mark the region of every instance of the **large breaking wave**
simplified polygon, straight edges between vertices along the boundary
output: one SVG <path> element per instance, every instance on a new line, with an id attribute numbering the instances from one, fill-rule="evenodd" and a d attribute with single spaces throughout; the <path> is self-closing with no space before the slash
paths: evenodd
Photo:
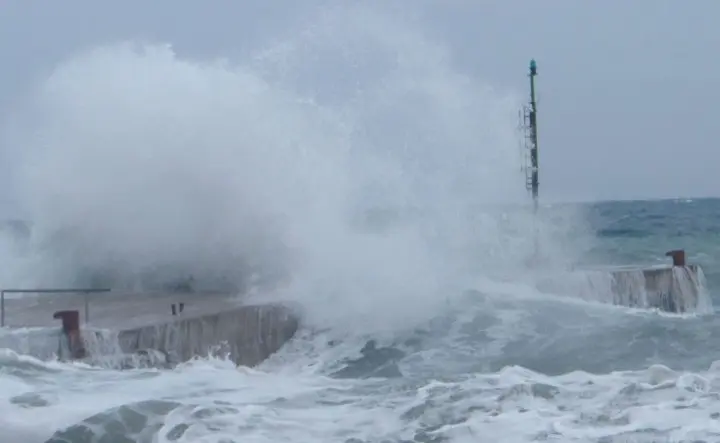
<path id="1" fill-rule="evenodd" d="M 498 206 L 523 202 L 525 196 L 519 168 L 515 126 L 519 97 L 512 91 L 499 91 L 455 69 L 451 52 L 393 14 L 358 6 L 329 9 L 281 39 L 237 60 L 199 60 L 184 58 L 166 44 L 119 43 L 82 52 L 60 64 L 38 88 L 12 123 L 13 158 L 16 163 L 14 186 L 25 217 L 33 222 L 31 240 L 22 252 L 5 259 L 3 280 L 26 286 L 99 285 L 140 289 L 191 278 L 198 287 L 284 292 L 312 307 L 312 312 L 343 324 L 355 318 L 391 325 L 399 318 L 425 319 L 454 285 L 462 289 L 462 280 L 473 275 L 513 275 L 531 254 L 533 231 L 540 230 L 546 264 L 573 259 L 584 223 L 572 209 L 549 220 L 533 220 L 523 207 Z M 558 232 L 573 243 L 559 241 Z"/>

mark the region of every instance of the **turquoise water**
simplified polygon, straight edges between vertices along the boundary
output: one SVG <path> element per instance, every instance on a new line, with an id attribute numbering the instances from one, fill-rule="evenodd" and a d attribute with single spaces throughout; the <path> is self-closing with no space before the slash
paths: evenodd
<path id="1" fill-rule="evenodd" d="M 688 263 L 697 263 L 703 267 L 712 294 L 717 293 L 711 289 L 720 287 L 720 208 L 720 199 L 673 199 L 669 200 L 611 202 L 596 203 L 586 206 L 587 219 L 598 240 L 588 254 L 591 261 L 617 264 L 658 263 L 667 263 L 669 259 L 664 256 L 664 252 L 675 249 L 686 249 Z"/>

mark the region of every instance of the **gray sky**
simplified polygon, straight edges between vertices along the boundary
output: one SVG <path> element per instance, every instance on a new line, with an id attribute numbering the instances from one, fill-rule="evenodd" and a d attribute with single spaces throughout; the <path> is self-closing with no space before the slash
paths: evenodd
<path id="1" fill-rule="evenodd" d="M 720 151 L 715 143 L 718 93 L 717 84 L 720 2 L 710 0 L 676 1 L 664 0 L 591 0 L 413 1 L 382 2 L 399 21 L 405 17 L 419 25 L 429 38 L 447 45 L 459 70 L 498 88 L 525 94 L 527 62 L 534 56 L 539 66 L 541 194 L 549 199 L 613 199 L 718 196 L 720 192 Z M 252 1 L 128 0 L 120 1 L 74 0 L 50 1 L 4 0 L 0 1 L 0 115 L 11 116 L 34 85 L 50 73 L 54 66 L 78 51 L 98 45 L 131 39 L 139 39 L 171 43 L 181 56 L 234 58 L 271 40 L 321 10 L 321 1 Z M 5 164 L 0 171 L 9 171 L 13 164 Z M 13 199 L 5 193 L 0 194 L 5 201 Z M 5 144 L 3 150 L 19 149 Z"/>

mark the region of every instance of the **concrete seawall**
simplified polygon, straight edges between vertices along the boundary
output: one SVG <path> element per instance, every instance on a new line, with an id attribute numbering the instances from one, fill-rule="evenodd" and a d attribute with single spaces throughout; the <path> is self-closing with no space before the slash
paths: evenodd
<path id="1" fill-rule="evenodd" d="M 196 356 L 217 355 L 227 354 L 237 365 L 253 366 L 258 364 L 281 348 L 295 333 L 298 327 L 298 321 L 286 307 L 274 305 L 256 305 L 239 307 L 229 311 L 195 317 L 185 318 L 180 314 L 175 321 L 161 324 L 120 331 L 118 335 L 118 344 L 123 353 L 134 353 L 147 350 L 157 350 L 167 355 L 169 363 L 186 361 Z"/>
<path id="2" fill-rule="evenodd" d="M 702 307 L 704 286 L 701 276 L 702 271 L 696 264 L 679 267 L 659 268 L 649 268 L 638 270 L 617 270 L 613 272 L 615 304 L 624 304 L 630 306 L 653 308 L 676 313 L 694 312 Z"/>
<path id="3" fill-rule="evenodd" d="M 645 267 L 637 266 L 593 267 L 578 269 L 558 275 L 549 275 L 538 282 L 538 288 L 542 291 L 597 302 L 644 309 L 654 309 L 674 313 L 704 313 L 712 310 L 712 303 L 705 287 L 705 281 L 702 269 L 696 264 L 684 266 L 659 266 Z"/>
<path id="4" fill-rule="evenodd" d="M 101 366 L 121 368 L 140 366 L 154 366 L 167 367 L 198 357 L 212 356 L 227 356 L 239 365 L 255 366 L 282 347 L 295 333 L 299 325 L 298 319 L 289 308 L 279 305 L 244 305 L 240 299 L 226 294 L 114 293 L 94 295 L 29 295 L 6 299 L 6 327 L 0 330 L 0 348 L 7 348 L 43 359 L 58 357 L 67 360 L 81 360 Z"/>

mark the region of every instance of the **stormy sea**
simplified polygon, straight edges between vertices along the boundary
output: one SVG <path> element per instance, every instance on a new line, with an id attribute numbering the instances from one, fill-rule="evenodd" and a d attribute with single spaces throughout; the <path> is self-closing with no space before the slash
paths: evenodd
<path id="1" fill-rule="evenodd" d="M 543 200 L 535 215 L 526 193 L 516 125 L 525 90 L 503 91 L 455 68 L 446 48 L 416 30 L 368 13 L 337 12 L 314 20 L 312 27 L 231 59 L 192 59 L 177 54 L 170 45 L 126 42 L 88 48 L 60 62 L 5 122 L 3 137 L 17 149 L 12 159 L 12 183 L 19 210 L 0 232 L 0 287 L 56 287 L 104 285 L 131 290 L 154 288 L 191 273 L 198 286 L 232 288 L 240 297 L 287 302 L 301 312 L 300 330 L 290 342 L 256 368 L 237 367 L 225 357 L 201 356 L 172 368 L 118 368 L 37 358 L 12 348 L 0 349 L 0 443 L 30 443 L 469 442 L 720 442 L 720 334 L 720 321 L 711 308 L 720 287 L 720 200 L 684 199 L 561 204 Z M 665 251 L 685 248 L 688 262 L 701 266 L 705 284 L 703 309 L 677 314 L 612 304 L 608 286 L 576 276 L 581 266 L 669 263 Z M 24 333 L 6 328 L 0 335 Z"/>
<path id="2" fill-rule="evenodd" d="M 483 278 L 480 270 L 477 278 L 438 292 L 396 298 L 368 293 L 369 304 L 348 301 L 349 311 L 342 306 L 326 307 L 320 316 L 308 316 L 296 337 L 269 360 L 254 368 L 238 368 L 226 358 L 200 357 L 171 369 L 119 369 L 36 359 L 8 349 L 0 350 L 0 433 L 3 441 L 32 442 L 274 442 L 278 441 L 405 442 L 686 442 L 711 442 L 720 440 L 720 335 L 720 319 L 713 312 L 674 314 L 604 304 L 605 294 L 596 288 L 597 300 L 543 292 L 526 279 Z M 657 252 L 681 243 L 689 250 L 688 260 L 704 267 L 710 299 L 715 300 L 720 281 L 716 266 L 720 253 L 716 230 L 720 214 L 720 200 L 666 200 L 660 201 L 609 202 L 583 205 L 597 237 L 592 253 L 617 263 L 655 263 L 667 259 Z M 413 297 L 438 297 L 435 302 Z"/>

